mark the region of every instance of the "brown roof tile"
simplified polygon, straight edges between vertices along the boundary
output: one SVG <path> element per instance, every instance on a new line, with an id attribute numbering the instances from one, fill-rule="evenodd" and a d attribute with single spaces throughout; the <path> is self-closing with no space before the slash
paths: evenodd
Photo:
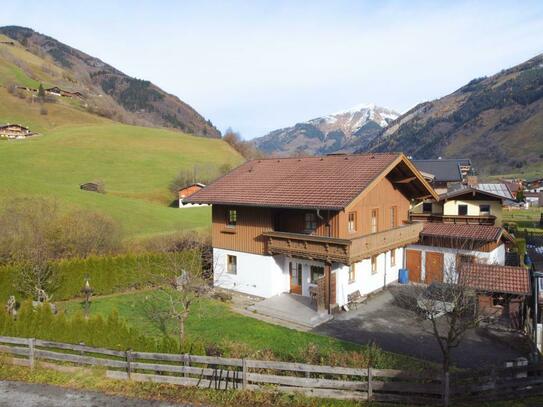
<path id="1" fill-rule="evenodd" d="M 509 293 L 514 294 L 529 295 L 531 291 L 530 279 L 528 270 L 522 267 L 517 267 L 483 264 L 473 263 L 463 265 L 460 271 L 459 280 L 460 284 L 482 291 L 500 293 Z"/>
<path id="2" fill-rule="evenodd" d="M 381 154 L 342 155 L 318 157 L 263 159 L 247 162 L 190 197 L 186 202 L 201 203 L 281 207 L 336 209 L 343 209 L 366 188 L 370 183 L 399 158 L 400 154 L 385 153 Z"/>
<path id="3" fill-rule="evenodd" d="M 501 237 L 503 230 L 501 227 L 485 225 L 459 224 L 431 223 L 426 223 L 421 233 L 421 237 L 437 237 L 462 238 L 480 241 L 495 242 Z"/>

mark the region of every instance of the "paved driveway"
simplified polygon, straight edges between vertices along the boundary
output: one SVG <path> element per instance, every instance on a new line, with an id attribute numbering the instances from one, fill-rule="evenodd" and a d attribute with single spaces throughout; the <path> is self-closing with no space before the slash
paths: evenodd
<path id="1" fill-rule="evenodd" d="M 158 401 L 154 401 L 131 399 L 122 397 L 110 396 L 95 392 L 82 391 L 72 390 L 54 386 L 19 382 L 0 381 L 0 407 L 130 407 L 168 407 L 181 406 Z M 183 406 L 189 407 L 191 405 L 185 404 Z"/>
<path id="2" fill-rule="evenodd" d="M 386 290 L 369 299 L 365 304 L 360 305 L 358 309 L 340 314 L 332 320 L 317 327 L 314 332 L 362 344 L 367 344 L 374 342 L 384 350 L 404 354 L 431 361 L 441 362 L 441 352 L 436 340 L 431 333 L 431 324 L 427 321 L 420 321 L 413 312 L 395 305 L 393 296 L 390 291 Z M 454 350 L 453 357 L 456 365 L 460 367 L 482 367 L 492 365 L 500 365 L 504 362 L 522 356 L 526 356 L 521 349 L 525 342 L 516 335 L 508 334 L 500 334 L 499 338 L 485 329 L 480 328 L 468 332 L 459 347 Z"/>

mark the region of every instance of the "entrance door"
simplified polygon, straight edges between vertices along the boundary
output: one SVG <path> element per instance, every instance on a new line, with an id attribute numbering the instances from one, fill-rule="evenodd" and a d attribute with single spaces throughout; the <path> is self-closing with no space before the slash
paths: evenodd
<path id="1" fill-rule="evenodd" d="M 406 250 L 406 267 L 409 271 L 409 280 L 415 282 L 421 282 L 421 252 L 418 250 Z"/>
<path id="2" fill-rule="evenodd" d="M 430 285 L 433 282 L 443 282 L 443 253 L 435 252 L 426 252 L 425 271 L 425 282 Z"/>
<path id="3" fill-rule="evenodd" d="M 302 295 L 302 263 L 297 263 L 289 262 L 290 286 L 290 293 Z"/>

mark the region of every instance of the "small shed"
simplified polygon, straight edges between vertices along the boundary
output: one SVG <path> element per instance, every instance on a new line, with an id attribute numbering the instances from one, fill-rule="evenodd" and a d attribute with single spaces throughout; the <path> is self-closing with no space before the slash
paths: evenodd
<path id="1" fill-rule="evenodd" d="M 100 182 L 88 182 L 86 183 L 80 184 L 80 189 L 85 191 L 101 193 L 104 193 L 104 187 L 102 183 Z"/>
<path id="2" fill-rule="evenodd" d="M 208 205 L 191 204 L 183 202 L 186 199 L 204 188 L 205 188 L 205 184 L 201 183 L 195 183 L 182 188 L 178 190 L 179 198 L 179 208 L 184 208 L 196 206 L 206 206 Z"/>
<path id="3" fill-rule="evenodd" d="M 504 322 L 514 329 L 521 329 L 524 323 L 526 316 L 526 297 L 531 296 L 531 285 L 529 271 L 523 267 L 514 267 L 491 264 L 469 263 L 463 263 L 460 270 L 459 279 L 459 283 L 476 291 L 478 295 L 478 304 L 481 310 L 491 316 Z"/>

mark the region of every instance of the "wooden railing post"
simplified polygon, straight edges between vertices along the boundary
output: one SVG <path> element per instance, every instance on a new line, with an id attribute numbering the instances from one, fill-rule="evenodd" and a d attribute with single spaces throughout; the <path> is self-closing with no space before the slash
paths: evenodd
<path id="1" fill-rule="evenodd" d="M 132 354 L 130 349 L 128 349 L 125 353 L 126 357 L 127 369 L 128 380 L 129 379 L 130 381 L 132 372 L 131 364 L 132 358 Z"/>
<path id="2" fill-rule="evenodd" d="M 248 378 L 247 376 L 248 372 L 247 363 L 245 359 L 242 359 L 242 389 L 247 389 L 248 382 Z"/>
<path id="3" fill-rule="evenodd" d="M 190 356 L 187 352 L 186 354 L 185 352 L 184 357 L 184 377 L 188 377 L 189 376 L 188 371 L 188 369 L 187 369 L 190 365 Z"/>
<path id="4" fill-rule="evenodd" d="M 29 357 L 29 361 L 30 369 L 33 370 L 35 366 L 35 340 L 34 338 L 30 338 L 28 339 Z"/>
<path id="5" fill-rule="evenodd" d="M 371 366 L 368 366 L 368 381 L 367 398 L 370 402 L 373 396 L 372 381 L 372 370 Z"/>

